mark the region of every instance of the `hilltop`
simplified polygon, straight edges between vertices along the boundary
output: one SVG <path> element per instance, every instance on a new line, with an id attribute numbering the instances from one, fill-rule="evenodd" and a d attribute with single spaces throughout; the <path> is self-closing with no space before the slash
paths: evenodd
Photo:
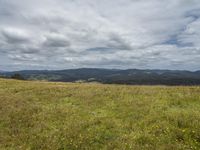
<path id="1" fill-rule="evenodd" d="M 200 85 L 200 71 L 190 72 L 192 71 L 168 70 L 146 70 L 130 69 L 126 70 L 114 69 L 108 69 L 88 68 L 84 68 L 80 69 L 58 70 L 29 70 L 9 72 L 0 72 L 0 75 L 7 77 L 10 77 L 15 74 L 20 74 L 24 78 L 27 80 L 46 80 L 50 81 L 73 82 L 80 81 L 85 82 L 97 82 L 109 84 L 120 84 L 143 85 Z"/>

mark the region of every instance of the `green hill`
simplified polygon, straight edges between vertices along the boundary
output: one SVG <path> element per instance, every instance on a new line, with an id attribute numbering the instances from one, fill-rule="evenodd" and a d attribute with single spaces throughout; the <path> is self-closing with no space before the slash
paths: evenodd
<path id="1" fill-rule="evenodd" d="M 106 85 L 94 83 L 61 83 L 20 81 L 0 79 L 0 149 L 5 150 L 30 150 L 58 150 L 89 149 L 96 150 L 103 149 L 108 150 L 117 149 L 121 150 L 126 149 L 143 150 L 167 150 L 200 149 L 200 87 L 196 86 L 190 86 L 186 87 L 182 86 L 177 87 L 155 86 L 142 86 Z"/>
<path id="2" fill-rule="evenodd" d="M 139 85 L 200 85 L 200 71 L 187 71 L 181 70 L 183 71 L 177 70 L 146 70 L 130 69 L 126 70 L 112 69 L 85 68 L 81 68 L 79 69 L 57 70 L 29 70 L 9 72 L 0 72 L 0 76 L 17 79 L 21 78 L 27 80 L 45 80 L 57 82 L 75 82 L 79 81 L 90 82 L 98 82 L 106 84 L 116 84 Z"/>

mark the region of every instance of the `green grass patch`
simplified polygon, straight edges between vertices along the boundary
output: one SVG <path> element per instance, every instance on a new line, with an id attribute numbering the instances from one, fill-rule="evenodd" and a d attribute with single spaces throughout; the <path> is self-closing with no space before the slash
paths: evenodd
<path id="1" fill-rule="evenodd" d="M 200 87 L 196 86 L 191 86 L 187 87 L 181 86 L 176 87 L 158 86 L 134 86 L 93 84 L 37 82 L 9 80 L 0 79 L 0 149 L 5 150 L 30 150 L 72 150 L 74 149 L 97 150 L 101 149 L 106 150 L 115 149 L 124 150 L 128 149 L 141 150 L 186 150 L 196 150 L 200 149 Z"/>

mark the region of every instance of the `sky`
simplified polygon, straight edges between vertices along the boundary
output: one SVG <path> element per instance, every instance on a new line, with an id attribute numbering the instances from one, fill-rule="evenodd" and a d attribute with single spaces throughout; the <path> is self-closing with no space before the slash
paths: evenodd
<path id="1" fill-rule="evenodd" d="M 200 70 L 200 4 L 199 0 L 0 0 L 0 70 L 30 70 L 51 69 L 88 68 L 111 68 L 126 69 L 130 68 L 145 69 L 196 70 Z"/>

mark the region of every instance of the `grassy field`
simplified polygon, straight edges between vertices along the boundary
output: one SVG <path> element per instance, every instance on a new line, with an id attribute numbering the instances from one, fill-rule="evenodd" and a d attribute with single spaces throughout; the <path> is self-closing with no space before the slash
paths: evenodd
<path id="1" fill-rule="evenodd" d="M 0 79 L 0 149 L 5 150 L 66 150 L 81 149 L 92 150 L 111 150 L 115 149 L 124 150 L 128 149 L 139 150 L 181 150 L 200 149 L 200 87 L 176 87 L 154 86 L 134 86 L 91 84 L 55 83 L 22 81 L 8 80 Z"/>

